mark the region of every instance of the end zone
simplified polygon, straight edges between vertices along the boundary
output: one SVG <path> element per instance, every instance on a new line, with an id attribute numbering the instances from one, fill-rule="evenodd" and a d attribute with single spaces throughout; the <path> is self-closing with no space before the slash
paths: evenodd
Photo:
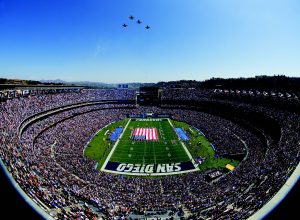
<path id="1" fill-rule="evenodd" d="M 198 171 L 198 169 L 194 167 L 193 163 L 190 161 L 177 163 L 159 164 L 132 164 L 126 163 L 112 162 L 110 160 L 104 170 L 107 172 L 118 174 L 138 176 L 159 176 L 168 175 L 181 174 L 191 172 Z"/>

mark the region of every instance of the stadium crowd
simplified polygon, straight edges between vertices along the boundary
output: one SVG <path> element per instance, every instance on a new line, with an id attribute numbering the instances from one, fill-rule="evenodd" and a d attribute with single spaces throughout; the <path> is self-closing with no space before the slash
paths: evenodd
<path id="1" fill-rule="evenodd" d="M 86 106 L 59 112 L 43 118 L 29 125 L 20 136 L 19 131 L 19 125 L 27 118 L 32 115 L 55 108 L 87 101 L 104 100 L 125 100 L 134 99 L 134 92 L 130 90 L 85 90 L 81 93 L 55 94 L 10 100 L 0 105 L 0 131 L 1 135 L 0 144 L 0 155 L 5 165 L 21 188 L 37 203 L 55 218 L 64 219 L 128 219 L 135 215 L 142 215 L 149 211 L 155 211 L 159 215 L 171 210 L 174 215 L 191 219 L 244 219 L 250 216 L 270 200 L 285 182 L 299 163 L 300 137 L 300 118 L 298 114 L 274 109 L 227 101 L 226 104 L 231 105 L 236 108 L 245 108 L 271 117 L 281 128 L 281 136 L 279 141 L 274 140 L 269 136 L 265 135 L 266 143 L 246 128 L 231 121 L 215 115 L 187 108 L 182 108 L 175 105 L 164 105 L 163 108 L 135 106 L 128 104 L 106 104 Z M 96 132 L 109 123 L 125 118 L 127 114 L 137 114 L 147 112 L 166 113 L 173 115 L 175 119 L 186 122 L 199 129 L 213 142 L 219 155 L 245 154 L 243 161 L 231 172 L 224 175 L 216 181 L 208 182 L 205 178 L 205 172 L 197 172 L 160 178 L 130 178 L 98 171 L 96 162 L 84 157 L 83 152 L 86 145 Z M 210 92 L 193 90 L 188 92 L 184 91 L 172 90 L 165 98 L 177 100 L 208 99 Z"/>

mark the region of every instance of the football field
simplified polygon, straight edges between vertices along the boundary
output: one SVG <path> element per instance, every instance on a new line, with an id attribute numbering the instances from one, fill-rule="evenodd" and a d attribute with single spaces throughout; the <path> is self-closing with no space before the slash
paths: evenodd
<path id="1" fill-rule="evenodd" d="M 113 162 L 127 163 L 142 164 L 153 164 L 174 163 L 188 161 L 190 160 L 182 145 L 173 129 L 171 124 L 168 119 L 131 119 L 118 143 L 117 144 L 113 153 L 109 160 Z M 134 130 L 138 128 L 156 128 L 157 132 L 158 140 L 137 140 L 133 139 Z"/>
<path id="2" fill-rule="evenodd" d="M 139 175 L 166 175 L 179 174 L 188 172 L 201 171 L 214 168 L 219 168 L 224 169 L 228 163 L 235 166 L 240 162 L 228 158 L 218 157 L 209 140 L 200 131 L 184 122 L 177 121 L 170 118 L 126 118 L 126 119 L 116 122 L 110 124 L 100 130 L 96 134 L 87 145 L 84 152 L 85 156 L 97 161 L 97 167 L 102 171 L 118 174 Z"/>

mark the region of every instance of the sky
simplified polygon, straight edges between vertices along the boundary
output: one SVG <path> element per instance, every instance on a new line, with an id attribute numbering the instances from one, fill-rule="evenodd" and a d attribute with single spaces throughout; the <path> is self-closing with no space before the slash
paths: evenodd
<path id="1" fill-rule="evenodd" d="M 0 78 L 10 78 L 39 80 L 60 79 L 68 81 L 92 81 L 112 83 L 172 81 L 184 79 L 189 80 L 204 80 L 214 77 L 249 77 L 259 75 L 275 75 L 300 76 L 300 1 L 294 0 L 159 0 L 0 0 Z M 143 24 L 136 24 L 137 19 L 141 20 Z M 130 14 L 134 16 L 134 20 L 129 19 Z M 125 22 L 129 26 L 125 28 L 122 26 Z M 147 31 L 146 24 L 151 27 Z"/>

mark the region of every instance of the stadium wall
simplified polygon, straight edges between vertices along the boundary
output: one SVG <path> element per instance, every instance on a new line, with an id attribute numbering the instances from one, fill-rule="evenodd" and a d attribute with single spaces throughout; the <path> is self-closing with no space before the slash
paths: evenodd
<path id="1" fill-rule="evenodd" d="M 13 187 L 30 207 L 38 213 L 38 215 L 39 215 L 46 220 L 56 220 L 45 211 L 47 210 L 40 207 L 42 206 L 37 205 L 36 202 L 33 201 L 33 198 L 30 198 L 22 189 L 14 179 L 11 174 L 7 169 L 1 158 L 0 156 L 0 164 L 3 171 L 9 181 Z M 42 204 L 46 207 L 41 201 L 38 201 L 39 204 Z M 6 198 L 2 198 L 0 199 L 4 199 Z"/>

